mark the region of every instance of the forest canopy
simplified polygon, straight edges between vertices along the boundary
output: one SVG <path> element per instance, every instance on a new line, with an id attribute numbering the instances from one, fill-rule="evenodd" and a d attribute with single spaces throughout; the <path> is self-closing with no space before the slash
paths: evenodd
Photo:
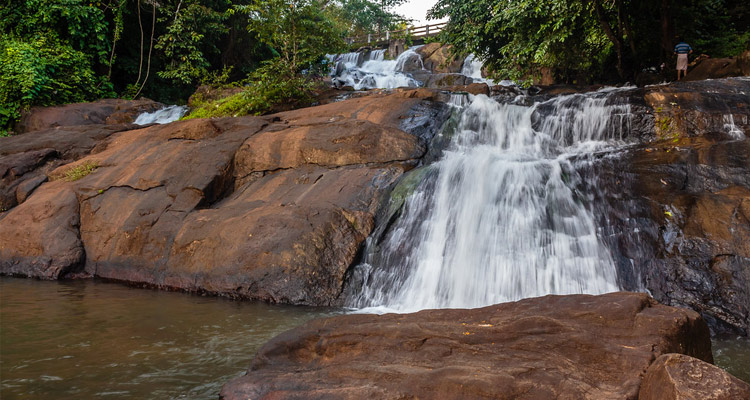
<path id="1" fill-rule="evenodd" d="M 309 83 L 299 76 L 301 72 L 314 70 L 325 54 L 345 49 L 344 38 L 351 35 L 389 29 L 404 20 L 390 10 L 402 0 L 48 0 L 0 0 L 0 131 L 10 128 L 22 111 L 30 107 L 95 100 L 104 97 L 130 97 L 145 96 L 161 101 L 175 102 L 187 98 L 200 83 L 250 82 L 259 79 L 268 80 L 259 85 L 281 97 L 287 89 L 301 91 L 298 85 Z M 248 111 L 256 112 L 263 107 L 262 101 L 274 101 L 273 94 L 262 93 L 259 108 Z"/>
<path id="2" fill-rule="evenodd" d="M 453 44 L 459 53 L 475 53 L 496 76 L 506 79 L 535 79 L 543 69 L 552 70 L 559 79 L 571 82 L 604 81 L 631 81 L 642 69 L 672 63 L 672 50 L 678 35 L 692 45 L 696 52 L 716 57 L 734 56 L 746 49 L 750 40 L 750 3 L 745 0 L 666 0 L 654 1 L 632 0 L 439 0 L 427 15 L 432 18 L 450 18 L 448 27 L 441 33 L 440 41 Z"/>

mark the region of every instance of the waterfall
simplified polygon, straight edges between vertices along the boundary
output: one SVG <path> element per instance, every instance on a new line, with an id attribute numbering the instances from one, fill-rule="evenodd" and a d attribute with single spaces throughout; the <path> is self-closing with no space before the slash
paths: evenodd
<path id="1" fill-rule="evenodd" d="M 155 123 L 158 124 L 165 124 L 179 120 L 187 111 L 187 107 L 183 106 L 172 105 L 150 113 L 146 112 L 139 115 L 134 122 L 136 125 L 143 125 Z"/>
<path id="2" fill-rule="evenodd" d="M 505 86 L 511 86 L 515 85 L 515 82 L 508 80 L 503 80 L 496 83 L 492 79 L 484 78 L 482 75 L 482 71 L 484 64 L 481 60 L 477 59 L 474 54 L 469 54 L 465 59 L 463 64 L 461 74 L 472 78 L 474 82 L 480 82 L 485 83 L 490 86 L 500 85 Z"/>
<path id="3" fill-rule="evenodd" d="M 735 123 L 733 114 L 725 114 L 723 117 L 724 128 L 730 136 L 736 139 L 740 140 L 745 138 L 743 130 L 738 127 Z"/>
<path id="4" fill-rule="evenodd" d="M 628 132 L 630 113 L 629 104 L 619 104 L 611 89 L 592 93 L 563 96 L 531 106 L 501 104 L 483 95 L 476 96 L 463 110 L 451 144 L 440 161 L 429 166 L 422 181 L 405 201 L 401 214 L 381 239 L 368 241 L 363 262 L 354 269 L 352 281 L 362 283 L 361 289 L 350 295 L 349 304 L 353 307 L 379 311 L 409 312 L 429 308 L 471 308 L 548 294 L 603 293 L 618 290 L 615 266 L 609 251 L 598 236 L 593 214 L 586 195 L 575 190 L 581 178 L 576 170 L 577 163 L 592 162 L 592 154 L 606 152 L 623 144 Z"/>
<path id="5" fill-rule="evenodd" d="M 385 50 L 374 50 L 370 52 L 368 59 L 359 65 L 357 61 L 362 53 L 351 53 L 339 55 L 339 62 L 343 64 L 341 68 L 337 66 L 336 70 L 338 74 L 337 78 L 342 86 L 350 86 L 357 90 L 378 88 L 385 89 L 391 89 L 401 87 L 417 87 L 421 84 L 408 73 L 404 72 L 406 63 L 410 60 L 416 60 L 421 66 L 422 60 L 418 53 L 413 48 L 403 52 L 396 60 L 385 60 Z"/>

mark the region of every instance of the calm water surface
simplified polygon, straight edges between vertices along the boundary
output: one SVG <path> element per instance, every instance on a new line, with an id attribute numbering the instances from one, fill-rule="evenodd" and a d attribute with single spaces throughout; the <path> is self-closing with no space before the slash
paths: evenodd
<path id="1" fill-rule="evenodd" d="M 243 374 L 258 348 L 275 335 L 314 318 L 340 314 L 341 310 L 327 310 L 299 307 L 277 306 L 132 288 L 92 281 L 50 282 L 0 277 L 0 396 L 3 400 L 20 399 L 216 399 L 221 386 L 230 379 Z M 750 383 L 750 341 L 736 338 L 714 339 L 714 352 L 717 364 Z"/>
<path id="2" fill-rule="evenodd" d="M 278 306 L 131 288 L 119 285 L 88 281 L 48 282 L 2 277 L 0 281 L 0 378 L 2 385 L 0 396 L 3 400 L 22 399 L 164 399 L 176 398 L 197 399 L 216 399 L 221 386 L 230 379 L 243 374 L 258 348 L 275 335 L 312 319 L 336 314 L 337 310 L 325 310 L 302 307 Z"/>

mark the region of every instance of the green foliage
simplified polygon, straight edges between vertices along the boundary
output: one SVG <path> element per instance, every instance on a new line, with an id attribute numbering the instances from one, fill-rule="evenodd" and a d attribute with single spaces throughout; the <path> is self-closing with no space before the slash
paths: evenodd
<path id="1" fill-rule="evenodd" d="M 288 75 L 294 75 L 320 61 L 325 54 L 339 51 L 345 48 L 343 29 L 334 19 L 330 9 L 326 8 L 324 2 L 320 0 L 267 0 L 248 6 L 236 6 L 234 10 L 249 15 L 248 30 L 273 49 L 274 55 L 280 58 L 284 64 L 274 63 L 279 66 L 284 65 L 288 71 Z"/>
<path id="2" fill-rule="evenodd" d="M 393 30 L 398 29 L 405 21 L 403 17 L 391 11 L 392 7 L 403 3 L 404 0 L 387 1 L 355 0 L 341 0 L 334 12 L 337 18 L 345 29 L 348 36 L 357 36 Z"/>
<path id="3" fill-rule="evenodd" d="M 750 35 L 747 30 L 750 7 L 738 0 L 705 0 L 667 1 L 656 4 L 643 0 L 439 0 L 427 15 L 431 18 L 450 18 L 449 24 L 440 35 L 441 41 L 453 44 L 456 51 L 464 54 L 471 52 L 484 61 L 497 77 L 536 80 L 542 68 L 551 68 L 558 77 L 568 81 L 612 80 L 616 71 L 620 80 L 631 79 L 640 69 L 670 61 L 675 33 L 682 34 L 697 52 L 710 54 L 715 57 L 735 55 L 748 46 Z"/>
<path id="4" fill-rule="evenodd" d="M 162 51 L 165 64 L 163 70 L 158 72 L 159 76 L 166 79 L 182 83 L 189 84 L 206 75 L 211 66 L 206 53 L 217 53 L 221 51 L 213 44 L 230 30 L 223 24 L 228 17 L 227 11 L 230 5 L 229 1 L 219 2 L 217 9 L 209 7 L 196 0 L 186 0 L 179 11 L 175 8 L 174 14 L 167 12 L 159 21 L 168 23 L 165 33 L 158 38 L 156 48 Z"/>
<path id="5" fill-rule="evenodd" d="M 254 115 L 260 115 L 271 111 L 279 105 L 284 105 L 286 109 L 292 106 L 302 106 L 309 105 L 313 100 L 313 92 L 317 83 L 312 79 L 299 74 L 289 75 L 287 67 L 278 59 L 274 61 L 268 62 L 251 74 L 249 78 L 250 84 L 241 92 L 219 100 L 205 102 L 197 101 L 192 111 L 183 119 Z"/>
<path id="6" fill-rule="evenodd" d="M 68 182 L 71 182 L 79 180 L 95 171 L 100 166 L 98 162 L 94 161 L 86 161 L 81 164 L 66 170 L 62 175 L 52 177 L 52 180 L 56 180 L 63 179 Z"/>
<path id="7" fill-rule="evenodd" d="M 94 73 L 89 58 L 86 54 L 75 49 L 63 42 L 42 37 L 32 41 L 27 41 L 5 36 L 0 42 L 0 129 L 8 129 L 19 118 L 22 111 L 34 105 L 46 106 L 55 104 L 88 101 L 112 94 L 111 87 L 104 78 Z"/>

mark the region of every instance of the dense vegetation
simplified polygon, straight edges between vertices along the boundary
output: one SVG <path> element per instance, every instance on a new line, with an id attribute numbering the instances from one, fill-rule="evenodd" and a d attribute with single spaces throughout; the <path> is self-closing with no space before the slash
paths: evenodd
<path id="1" fill-rule="evenodd" d="M 117 96 L 127 98 L 142 96 L 169 102 L 183 101 L 202 83 L 242 85 L 248 87 L 233 109 L 225 114 L 264 112 L 275 103 L 288 99 L 303 100 L 308 94 L 325 53 L 342 50 L 345 36 L 392 28 L 402 20 L 388 9 L 402 0 L 44 0 L 0 0 L 0 132 L 10 128 L 23 110 L 36 105 L 50 105 Z"/>
<path id="2" fill-rule="evenodd" d="M 453 44 L 459 52 L 477 54 L 494 73 L 503 78 L 518 79 L 538 78 L 543 70 L 551 71 L 559 80 L 581 83 L 595 81 L 632 81 L 638 72 L 664 63 L 666 67 L 674 66 L 672 53 L 676 35 L 681 35 L 699 54 L 704 53 L 714 57 L 734 56 L 746 48 L 750 39 L 750 3 L 745 0 L 662 0 L 657 2 L 638 0 L 439 0 L 429 15 L 435 18 L 450 17 L 450 22 L 440 40 Z"/>

